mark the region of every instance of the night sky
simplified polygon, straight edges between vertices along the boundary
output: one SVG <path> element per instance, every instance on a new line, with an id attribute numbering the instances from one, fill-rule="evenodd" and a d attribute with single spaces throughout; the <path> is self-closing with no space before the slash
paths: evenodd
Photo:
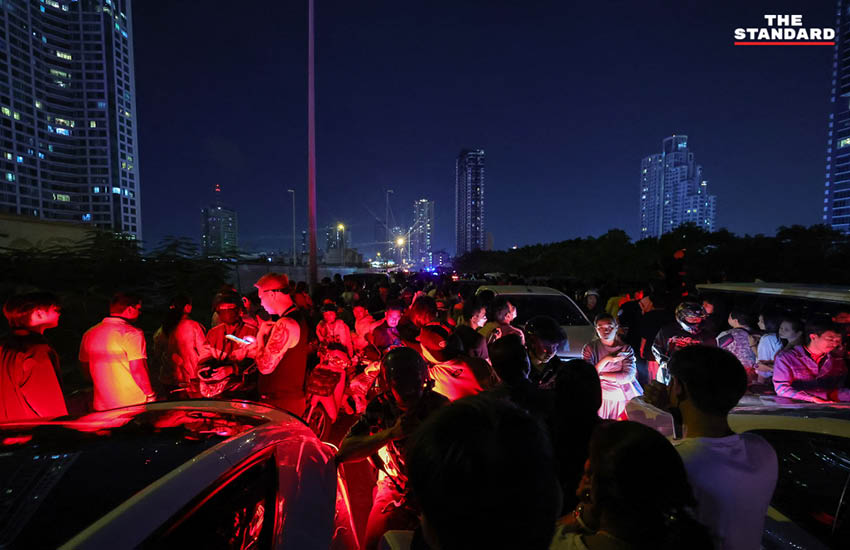
<path id="1" fill-rule="evenodd" d="M 436 200 L 435 248 L 454 252 L 454 162 L 461 147 L 486 149 L 486 224 L 498 249 L 600 234 L 614 227 L 638 234 L 640 158 L 659 151 L 664 136 L 684 133 L 718 201 L 718 225 L 737 233 L 773 234 L 779 225 L 821 223 L 832 46 L 733 47 L 735 27 L 764 27 L 764 13 L 802 14 L 805 27 L 834 26 L 835 0 L 661 1 L 531 2 L 488 0 L 383 1 L 317 0 L 317 174 L 319 227 L 342 221 L 351 228 L 354 246 L 365 249 L 374 241 L 374 217 L 384 218 L 384 191 L 389 187 L 395 220 L 409 226 L 414 198 Z M 216 183 L 239 213 L 241 248 L 289 249 L 291 241 L 291 200 L 286 188 L 296 188 L 298 233 L 306 227 L 306 0 L 250 3 L 215 0 L 134 1 L 135 56 L 144 237 L 149 246 L 168 234 L 199 238 L 201 205 L 210 201 Z"/>

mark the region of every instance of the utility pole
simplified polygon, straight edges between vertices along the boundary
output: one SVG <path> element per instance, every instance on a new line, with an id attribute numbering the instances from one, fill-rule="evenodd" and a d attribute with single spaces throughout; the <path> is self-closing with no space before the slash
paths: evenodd
<path id="1" fill-rule="evenodd" d="M 309 263 L 309 282 L 311 290 L 315 288 L 318 282 L 317 259 L 317 222 L 316 207 L 317 197 L 316 193 L 315 110 L 315 66 L 314 19 L 314 0 L 308 0 L 309 4 L 308 11 L 308 144 L 308 211 L 310 240 Z"/>
<path id="2" fill-rule="evenodd" d="M 390 189 L 386 189 L 386 213 L 385 226 L 386 230 L 387 252 L 389 256 L 393 247 L 393 244 L 390 226 L 389 223 L 389 195 L 395 193 Z"/>

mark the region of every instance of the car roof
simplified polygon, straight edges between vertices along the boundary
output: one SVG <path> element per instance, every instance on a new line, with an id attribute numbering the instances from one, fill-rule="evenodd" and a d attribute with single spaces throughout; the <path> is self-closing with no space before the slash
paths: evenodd
<path id="1" fill-rule="evenodd" d="M 489 290 L 493 292 L 497 295 L 523 295 L 527 294 L 550 295 L 554 295 L 565 296 L 562 292 L 552 288 L 543 286 L 513 285 L 483 285 L 478 289 L 478 293 L 484 290 Z"/>
<path id="2" fill-rule="evenodd" d="M 771 296 L 793 298 L 823 302 L 850 304 L 850 286 L 840 286 L 804 284 L 774 283 L 757 282 L 753 283 L 723 283 L 701 284 L 695 285 L 700 292 L 719 292 Z"/>
<path id="3" fill-rule="evenodd" d="M 756 430 L 785 430 L 809 432 L 850 438 L 850 403 L 841 403 L 819 404 L 801 402 L 776 396 L 745 395 L 736 407 L 730 412 L 729 423 L 733 430 L 737 432 Z"/>
<path id="4" fill-rule="evenodd" d="M 219 475 L 212 471 L 231 467 L 238 451 L 231 448 L 230 442 L 240 442 L 244 449 L 253 449 L 266 431 L 301 433 L 309 431 L 300 421 L 280 410 L 249 402 L 187 401 L 142 405 L 53 420 L 35 420 L 0 424 L 0 475 L 6 490 L 0 496 L 0 508 L 21 511 L 5 521 L 14 523 L 13 544 L 18 547 L 57 547 L 154 484 L 189 464 L 199 463 L 199 457 L 207 457 L 205 464 L 215 464 L 215 468 L 206 467 L 212 476 Z"/>

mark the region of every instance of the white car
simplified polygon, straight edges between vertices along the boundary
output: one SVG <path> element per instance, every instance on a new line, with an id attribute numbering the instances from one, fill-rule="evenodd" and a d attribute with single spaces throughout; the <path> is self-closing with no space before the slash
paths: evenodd
<path id="1" fill-rule="evenodd" d="M 568 337 L 568 345 L 558 351 L 558 356 L 568 358 L 581 357 L 581 351 L 584 345 L 591 341 L 595 335 L 593 324 L 571 298 L 559 291 L 548 287 L 538 286 L 512 285 L 485 285 L 477 288 L 476 295 L 486 290 L 492 292 L 497 296 L 507 297 L 517 310 L 517 317 L 512 324 L 521 328 L 533 317 L 540 315 L 552 317 L 564 328 Z"/>
<path id="2" fill-rule="evenodd" d="M 798 402 L 772 396 L 745 396 L 729 417 L 730 427 L 737 432 L 752 432 L 761 435 L 772 445 L 778 456 L 779 472 L 777 486 L 768 512 L 762 545 L 766 549 L 791 549 L 850 548 L 850 403 L 821 405 Z"/>
<path id="3" fill-rule="evenodd" d="M 358 548 L 350 517 L 345 483 L 337 476 L 333 447 L 318 440 L 302 421 L 280 410 L 256 403 L 236 401 L 186 401 L 142 405 L 88 414 L 82 417 L 0 424 L 0 548 L 118 549 L 122 548 L 299 549 Z"/>

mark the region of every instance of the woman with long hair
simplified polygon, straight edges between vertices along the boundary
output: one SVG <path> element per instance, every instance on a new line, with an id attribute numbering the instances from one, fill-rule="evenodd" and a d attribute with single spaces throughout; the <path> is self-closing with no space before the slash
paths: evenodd
<path id="1" fill-rule="evenodd" d="M 205 336 L 203 326 L 188 317 L 192 310 L 192 299 L 186 295 L 181 294 L 173 298 L 164 317 L 162 325 L 154 335 L 155 355 L 160 359 L 160 381 L 166 390 L 173 394 L 180 393 L 179 397 L 200 397 L 198 375 L 198 361 L 204 346 Z"/>
<path id="2" fill-rule="evenodd" d="M 655 430 L 636 422 L 623 421 L 601 423 L 593 432 L 584 474 L 577 490 L 581 501 L 574 511 L 559 522 L 550 550 L 586 550 L 637 549 L 670 550 L 686 548 L 690 550 L 708 550 L 713 548 L 713 541 L 706 527 L 696 521 L 692 514 L 695 501 L 682 460 L 670 442 Z"/>

